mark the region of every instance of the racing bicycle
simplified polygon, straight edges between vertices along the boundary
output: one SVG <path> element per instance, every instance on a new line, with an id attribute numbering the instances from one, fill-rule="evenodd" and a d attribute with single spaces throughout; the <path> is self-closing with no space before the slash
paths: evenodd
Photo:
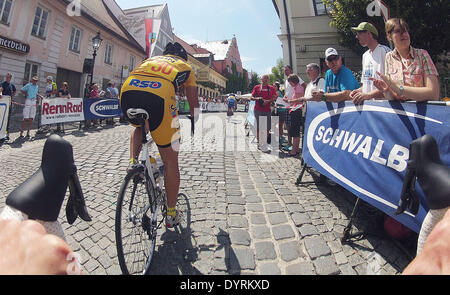
<path id="1" fill-rule="evenodd" d="M 150 270 L 150 265 L 155 251 L 157 232 L 165 220 L 167 213 L 167 201 L 164 186 L 164 166 L 154 168 L 156 164 L 152 159 L 148 150 L 150 144 L 146 137 L 145 122 L 149 117 L 148 113 L 142 109 L 128 109 L 127 114 L 130 119 L 138 119 L 142 132 L 142 151 L 140 157 L 139 164 L 134 165 L 132 169 L 128 171 L 123 181 L 120 189 L 116 207 L 115 226 L 116 245 L 119 263 L 122 273 L 126 275 L 141 274 L 147 275 Z M 183 194 L 178 194 L 177 208 L 182 209 L 184 207 L 182 203 L 187 197 Z M 193 117 L 188 117 L 191 121 L 191 132 L 193 132 Z"/>

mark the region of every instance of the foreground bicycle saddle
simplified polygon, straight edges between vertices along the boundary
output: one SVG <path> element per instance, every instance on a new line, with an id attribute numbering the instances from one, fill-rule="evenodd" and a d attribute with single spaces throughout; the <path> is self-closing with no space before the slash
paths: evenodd
<path id="1" fill-rule="evenodd" d="M 6 201 L 6 205 L 21 211 L 28 215 L 29 219 L 33 219 L 45 221 L 56 221 L 60 212 L 68 186 L 69 186 L 70 194 L 66 208 L 66 214 L 69 224 L 73 224 L 79 215 L 83 221 L 92 221 L 87 211 L 84 198 L 77 174 L 77 168 L 74 162 L 72 146 L 70 143 L 59 136 L 54 134 L 49 137 L 45 143 L 43 151 L 41 166 L 35 173 L 8 195 Z"/>
<path id="2" fill-rule="evenodd" d="M 407 208 L 413 214 L 417 214 L 419 207 L 420 201 L 415 190 L 415 183 L 417 178 L 426 198 L 428 207 L 432 210 L 445 208 L 450 206 L 450 168 L 444 165 L 440 158 L 438 146 L 434 138 L 430 135 L 425 135 L 413 141 L 410 145 L 410 156 L 408 162 L 400 200 L 399 205 L 395 213 L 397 215 L 403 213 Z"/>

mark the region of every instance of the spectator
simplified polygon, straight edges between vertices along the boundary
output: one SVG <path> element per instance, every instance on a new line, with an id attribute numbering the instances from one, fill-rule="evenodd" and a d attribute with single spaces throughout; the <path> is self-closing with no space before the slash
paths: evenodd
<path id="1" fill-rule="evenodd" d="M 118 99 L 118 93 L 119 95 L 117 88 L 115 88 L 115 83 L 110 81 L 108 84 L 108 86 L 105 93 L 105 98 L 112 99 Z M 112 117 L 106 119 L 106 124 L 111 125 L 115 124 L 114 123 L 114 118 Z"/>
<path id="2" fill-rule="evenodd" d="M 92 90 L 92 85 L 91 85 L 87 83 L 86 83 L 84 91 L 84 98 L 90 98 L 90 93 Z"/>
<path id="3" fill-rule="evenodd" d="M 112 99 L 113 97 L 113 95 L 114 91 L 112 86 L 112 82 L 108 82 L 105 94 L 105 98 Z"/>
<path id="4" fill-rule="evenodd" d="M 288 77 L 288 81 L 293 89 L 293 97 L 283 99 L 290 104 L 289 110 L 291 117 L 291 123 L 289 133 L 292 138 L 293 142 L 292 149 L 289 153 L 289 156 L 296 156 L 299 154 L 300 132 L 302 117 L 302 109 L 304 105 L 304 88 L 300 84 L 300 80 L 298 76 L 294 74 L 292 74 Z"/>
<path id="5" fill-rule="evenodd" d="M 284 129 L 286 114 L 289 108 L 289 103 L 285 102 L 283 98 L 284 97 L 280 89 L 280 84 L 279 82 L 275 82 L 273 86 L 275 87 L 278 96 L 276 102 L 277 114 L 279 118 L 279 146 L 281 150 L 283 144 L 286 143 L 283 137 L 283 133 Z"/>
<path id="6" fill-rule="evenodd" d="M 324 91 L 318 91 L 313 93 L 311 100 L 316 101 L 320 101 L 339 102 L 349 100 L 351 91 L 360 88 L 360 85 L 357 81 L 351 70 L 343 65 L 342 58 L 334 48 L 328 48 L 325 52 L 326 64 L 330 69 L 326 72 L 325 79 L 325 87 Z"/>
<path id="7" fill-rule="evenodd" d="M 59 89 L 58 93 L 58 97 L 70 99 L 71 97 L 69 87 L 67 82 L 63 82 L 63 85 L 61 89 Z M 57 126 L 56 133 L 65 133 L 64 127 L 64 123 L 57 123 Z"/>
<path id="8" fill-rule="evenodd" d="M 90 93 L 90 98 L 93 99 L 97 99 L 101 98 L 101 92 L 99 90 L 99 86 L 98 84 L 94 84 Z M 97 126 L 99 125 L 99 121 L 97 120 L 93 120 L 93 125 Z M 90 125 L 90 122 L 87 123 Z"/>
<path id="9" fill-rule="evenodd" d="M 257 134 L 258 148 L 263 151 L 267 151 L 266 143 L 270 143 L 271 116 L 271 111 L 270 107 L 271 103 L 277 99 L 277 94 L 275 88 L 269 84 L 269 75 L 266 74 L 261 77 L 262 84 L 255 86 L 252 92 L 251 100 L 256 101 L 254 112 L 256 121 L 257 129 Z M 259 140 L 261 139 L 260 132 L 260 119 L 263 120 L 261 117 L 266 117 L 266 130 L 262 134 L 262 142 Z"/>
<path id="10" fill-rule="evenodd" d="M 69 87 L 67 82 L 63 82 L 63 86 L 58 92 L 58 97 L 70 99 L 71 97 Z"/>
<path id="11" fill-rule="evenodd" d="M 285 84 L 285 91 L 284 98 L 288 99 L 293 97 L 294 93 L 292 87 L 287 79 L 293 72 L 292 68 L 289 64 L 284 67 L 284 72 L 286 77 Z M 287 129 L 289 132 L 290 128 L 291 120 L 291 115 L 289 111 L 288 111 L 284 113 L 286 114 L 285 120 L 285 124 Z M 283 150 L 288 151 L 292 150 L 292 138 L 288 131 L 288 146 L 287 144 L 283 149 Z M 299 82 L 304 89 L 306 88 L 306 84 L 299 76 Z"/>
<path id="12" fill-rule="evenodd" d="M 48 76 L 46 80 L 47 82 L 45 90 L 45 98 L 49 99 L 52 98 L 56 97 L 57 91 L 57 85 L 54 81 L 53 83 L 53 78 L 52 76 Z M 51 125 L 50 123 L 49 125 L 47 125 L 41 126 L 40 130 L 37 131 L 39 132 L 45 133 L 50 130 Z"/>
<path id="13" fill-rule="evenodd" d="M 99 90 L 99 86 L 98 84 L 94 84 L 90 93 L 89 98 L 101 98 L 100 92 Z"/>
<path id="14" fill-rule="evenodd" d="M 320 91 L 324 91 L 325 85 L 325 80 L 324 78 L 319 76 L 320 72 L 320 67 L 319 65 L 315 63 L 311 63 L 306 66 L 306 71 L 307 75 L 310 80 L 306 87 L 304 96 L 305 100 L 311 99 L 314 92 Z"/>
<path id="15" fill-rule="evenodd" d="M 25 85 L 20 91 L 26 96 L 25 105 L 23 111 L 23 120 L 21 125 L 20 138 L 23 138 L 23 133 L 26 122 L 27 124 L 27 133 L 26 138 L 30 137 L 30 130 L 34 119 L 36 115 L 36 108 L 38 104 L 38 100 L 44 98 L 38 94 L 39 88 L 37 84 L 38 80 L 38 76 L 34 76 L 31 82 Z"/>
<path id="16" fill-rule="evenodd" d="M 362 22 L 356 27 L 350 28 L 355 34 L 361 46 L 369 48 L 363 55 L 362 60 L 362 72 L 361 83 L 363 86 L 358 89 L 354 90 L 350 93 L 350 97 L 355 104 L 359 104 L 365 100 L 376 98 L 384 98 L 383 93 L 373 86 L 373 82 L 368 78 L 374 78 L 378 79 L 380 78 L 375 72 L 385 73 L 385 58 L 387 53 L 391 51 L 389 47 L 379 44 L 377 39 L 379 35 L 378 31 L 375 26 L 367 22 Z"/>
<path id="17" fill-rule="evenodd" d="M 8 120 L 7 122 L 6 131 L 6 135 L 4 139 L 6 141 L 10 139 L 9 136 L 9 125 L 11 117 L 12 107 L 12 101 L 13 97 L 16 93 L 16 89 L 15 85 L 11 82 L 12 78 L 12 74 L 8 72 L 6 75 L 5 81 L 0 84 L 0 97 L 1 99 L 2 95 L 9 96 L 11 97 L 9 108 Z"/>
<path id="18" fill-rule="evenodd" d="M 46 91 L 45 97 L 48 98 L 53 98 L 56 96 L 57 92 L 57 85 L 54 81 L 53 83 L 53 78 L 52 76 L 48 76 L 47 78 Z"/>
<path id="19" fill-rule="evenodd" d="M 386 55 L 385 74 L 379 73 L 380 79 L 370 79 L 374 82 L 374 86 L 383 92 L 385 98 L 391 100 L 414 100 L 418 101 L 439 100 L 440 94 L 438 75 L 436 68 L 430 56 L 426 50 L 413 48 L 411 45 L 407 22 L 399 18 L 390 18 L 385 25 L 385 29 L 388 40 L 394 44 L 395 49 Z"/>

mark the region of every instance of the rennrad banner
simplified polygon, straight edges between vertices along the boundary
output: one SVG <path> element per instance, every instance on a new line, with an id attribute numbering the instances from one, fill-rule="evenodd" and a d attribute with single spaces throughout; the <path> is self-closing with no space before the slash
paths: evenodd
<path id="1" fill-rule="evenodd" d="M 9 96 L 2 96 L 0 99 L 0 139 L 2 139 L 6 137 L 6 131 L 9 113 L 9 110 L 11 102 L 11 97 Z"/>
<path id="2" fill-rule="evenodd" d="M 84 99 L 84 112 L 85 120 L 92 120 L 119 117 L 123 114 L 122 113 L 118 99 Z"/>
<path id="3" fill-rule="evenodd" d="M 384 101 L 365 101 L 363 105 L 356 105 L 351 102 L 336 103 L 308 102 L 305 126 L 305 136 L 303 146 L 303 157 L 306 163 L 324 175 L 343 186 L 360 198 L 394 218 L 415 232 L 419 232 L 422 223 L 428 210 L 423 192 L 417 182 L 416 189 L 421 200 L 421 207 L 416 217 L 407 211 L 400 215 L 394 215 L 400 198 L 409 155 L 409 146 L 412 141 L 426 134 L 432 135 L 438 143 L 441 160 L 450 167 L 450 118 L 448 114 L 450 110 L 449 106 L 423 103 L 404 103 Z"/>
<path id="4" fill-rule="evenodd" d="M 52 98 L 50 99 L 43 99 L 41 109 L 41 125 L 69 122 L 75 122 L 84 120 L 83 105 L 83 98 L 73 98 L 69 99 L 65 98 Z"/>

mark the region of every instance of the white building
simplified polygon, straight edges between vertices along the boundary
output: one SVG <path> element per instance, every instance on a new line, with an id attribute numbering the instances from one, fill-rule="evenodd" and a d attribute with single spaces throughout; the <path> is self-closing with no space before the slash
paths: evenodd
<path id="1" fill-rule="evenodd" d="M 324 52 L 327 48 L 332 47 L 336 49 L 342 57 L 347 67 L 354 71 L 359 71 L 361 68 L 361 57 L 357 55 L 352 51 L 338 44 L 338 35 L 337 30 L 330 26 L 330 18 L 327 14 L 326 9 L 322 0 L 272 0 L 276 11 L 280 19 L 281 29 L 281 33 L 278 37 L 282 43 L 284 65 L 291 65 L 295 73 L 299 74 L 304 80 L 307 79 L 306 72 L 306 65 L 313 62 L 321 66 L 323 73 L 327 68 L 325 62 Z"/>
<path id="2" fill-rule="evenodd" d="M 170 19 L 168 4 L 154 5 L 118 11 L 118 4 L 114 10 L 117 16 L 120 21 L 134 37 L 142 47 L 147 49 L 148 56 L 153 56 L 162 55 L 165 47 L 169 42 L 173 42 L 173 31 Z M 152 43 L 152 39 L 154 39 L 154 43 Z"/>

